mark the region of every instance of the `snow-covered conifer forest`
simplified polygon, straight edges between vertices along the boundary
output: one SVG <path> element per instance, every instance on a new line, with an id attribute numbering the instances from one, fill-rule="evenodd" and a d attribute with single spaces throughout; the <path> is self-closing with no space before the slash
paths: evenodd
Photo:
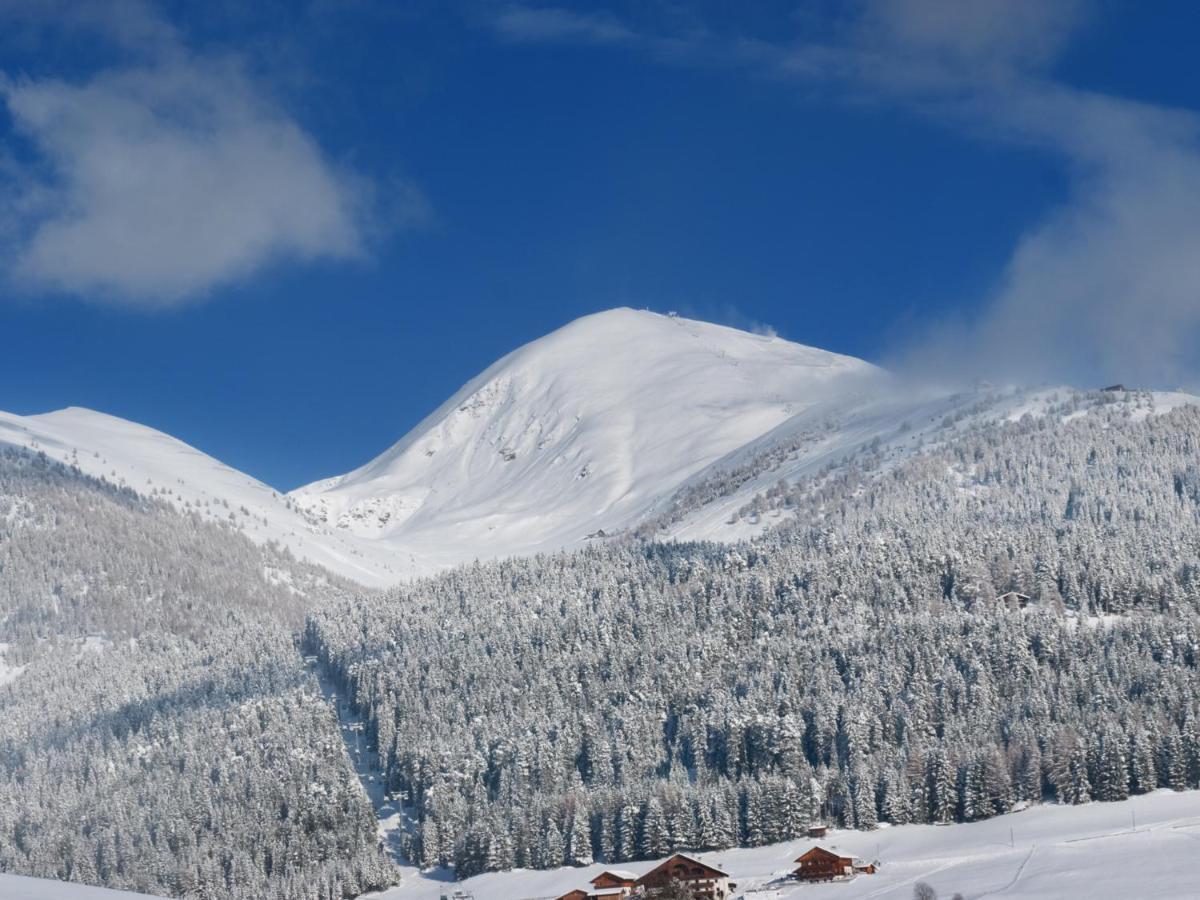
<path id="1" fill-rule="evenodd" d="M 654 858 L 676 848 L 752 846 L 794 838 L 815 818 L 858 829 L 889 823 L 977 821 L 1028 803 L 1115 800 L 1162 786 L 1181 789 L 1200 785 L 1200 468 L 1200 411 L 1190 407 L 1147 419 L 1123 405 L 1097 405 L 1065 425 L 1047 416 L 981 427 L 875 476 L 871 462 L 787 488 L 778 500 L 798 510 L 790 525 L 745 546 L 619 542 L 584 551 L 471 566 L 385 594 L 335 603 L 309 618 L 304 641 L 367 713 L 393 789 L 409 799 L 421 824 L 407 836 L 406 853 L 424 865 L 451 865 L 461 876 L 491 869 Z"/>
<path id="2" fill-rule="evenodd" d="M 342 898 L 394 884 L 400 862 L 464 878 L 486 872 L 659 859 L 670 852 L 755 848 L 800 837 L 812 821 L 866 831 L 883 824 L 975 822 L 1036 804 L 1075 805 L 1200 786 L 1200 408 L 1180 394 L 980 390 L 929 399 L 854 398 L 798 410 L 769 432 L 695 460 L 687 478 L 653 474 L 661 488 L 608 533 L 563 500 L 555 533 L 579 535 L 552 552 L 444 565 L 442 572 L 371 591 L 346 575 L 386 557 L 386 543 L 357 555 L 369 537 L 294 511 L 291 501 L 163 435 L 123 423 L 102 451 L 71 443 L 71 427 L 110 428 L 83 411 L 47 423 L 11 416 L 0 468 L 0 871 L 185 898 Z M 451 424 L 401 448 L 422 458 L 465 453 L 458 437 L 521 448 L 510 461 L 487 445 L 483 473 L 512 494 L 556 465 L 503 430 L 519 417 L 530 434 L 551 432 L 484 380 L 480 400 L 451 404 Z M 354 481 L 356 509 L 403 510 L 404 498 L 367 502 Z M 366 760 L 351 756 L 345 730 L 362 722 Z M 163 481 L 174 458 L 190 460 L 189 480 Z M 575 482 L 613 477 L 596 458 Z M 337 479 L 321 488 L 322 503 L 341 502 Z M 587 429 L 561 439 L 588 452 Z M 531 456 L 529 475 L 512 474 L 523 452 Z M 381 796 L 394 812 L 381 831 Z M 338 575 L 316 563 L 344 562 Z"/>
<path id="3" fill-rule="evenodd" d="M 292 632 L 311 601 L 346 590 L 330 576 L 251 542 L 231 529 L 199 520 L 26 451 L 0 448 L 0 618 L 5 664 L 20 673 L 0 688 L 0 870 L 179 897 L 274 898 L 338 897 L 385 884 L 394 878 L 378 847 L 374 814 L 345 755 L 333 714 L 296 651 Z"/>

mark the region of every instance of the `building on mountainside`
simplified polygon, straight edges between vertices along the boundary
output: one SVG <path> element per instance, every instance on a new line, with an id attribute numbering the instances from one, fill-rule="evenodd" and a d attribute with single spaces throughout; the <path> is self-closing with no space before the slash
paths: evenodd
<path id="1" fill-rule="evenodd" d="M 807 830 L 807 837 L 813 839 L 824 839 L 827 834 L 827 826 L 823 824 L 811 824 Z"/>
<path id="2" fill-rule="evenodd" d="M 590 882 L 594 890 L 589 894 L 589 898 L 602 898 L 606 900 L 626 897 L 634 893 L 638 882 L 638 876 L 634 873 L 618 869 L 609 869 L 602 872 Z"/>
<path id="3" fill-rule="evenodd" d="M 654 897 L 676 883 L 686 886 L 697 900 L 725 900 L 732 895 L 736 885 L 730 882 L 728 874 L 706 863 L 683 854 L 676 854 L 637 880 L 637 886 L 646 897 Z"/>
<path id="4" fill-rule="evenodd" d="M 1107 386 L 1101 389 L 1104 392 L 1126 392 L 1128 390 L 1124 384 L 1119 383 Z"/>
<path id="5" fill-rule="evenodd" d="M 588 892 L 581 889 L 574 889 L 554 899 L 557 900 L 589 900 L 590 896 Z"/>
<path id="6" fill-rule="evenodd" d="M 800 865 L 793 873 L 793 877 L 798 880 L 811 882 L 849 879 L 859 874 L 874 874 L 876 867 L 874 863 L 868 863 L 859 858 L 841 856 L 819 846 L 815 846 L 794 861 Z"/>
<path id="7" fill-rule="evenodd" d="M 637 886 L 637 877 L 633 872 L 629 872 L 622 869 L 606 869 L 592 879 L 592 892 L 586 895 L 589 900 L 619 900 L 636 892 Z"/>
<path id="8" fill-rule="evenodd" d="M 998 603 L 1005 605 L 1012 609 L 1024 609 L 1032 603 L 1032 598 L 1028 595 L 1015 591 L 1008 591 L 996 597 Z"/>

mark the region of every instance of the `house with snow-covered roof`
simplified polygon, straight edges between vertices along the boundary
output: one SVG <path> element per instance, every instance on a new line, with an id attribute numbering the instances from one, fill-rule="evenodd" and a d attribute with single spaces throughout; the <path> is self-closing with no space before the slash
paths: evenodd
<path id="1" fill-rule="evenodd" d="M 637 885 L 648 897 L 652 897 L 676 883 L 685 885 L 697 900 L 725 900 L 732 895 L 736 885 L 730 882 L 730 876 L 721 870 L 704 862 L 684 854 L 675 854 L 637 880 Z"/>
<path id="2" fill-rule="evenodd" d="M 850 879 L 859 874 L 873 874 L 876 866 L 859 858 L 842 856 L 818 846 L 814 846 L 794 861 L 800 865 L 792 874 L 795 879 L 808 882 Z"/>
<path id="3" fill-rule="evenodd" d="M 620 869 L 607 869 L 591 880 L 593 891 L 589 896 L 595 898 L 619 898 L 628 896 L 633 893 L 638 881 L 638 876 L 634 873 Z"/>

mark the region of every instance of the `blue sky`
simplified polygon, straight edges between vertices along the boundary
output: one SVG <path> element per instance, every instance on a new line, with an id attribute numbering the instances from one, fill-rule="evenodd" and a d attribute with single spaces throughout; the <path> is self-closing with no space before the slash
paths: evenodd
<path id="1" fill-rule="evenodd" d="M 303 3 L 0 2 L 0 408 L 23 414 L 82 404 L 161 428 L 283 489 L 354 467 L 385 448 L 471 376 L 507 351 L 585 313 L 620 305 L 677 311 L 947 378 L 983 376 L 1194 385 L 1200 318 L 1200 83 L 1193 60 L 1200 19 L 1190 3 L 881 0 L 875 3 L 733 4 Z"/>

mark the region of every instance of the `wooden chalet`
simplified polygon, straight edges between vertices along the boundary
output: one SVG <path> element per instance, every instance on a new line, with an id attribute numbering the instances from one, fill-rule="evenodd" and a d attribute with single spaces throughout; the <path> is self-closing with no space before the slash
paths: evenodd
<path id="1" fill-rule="evenodd" d="M 798 880 L 811 882 L 850 878 L 858 874 L 874 874 L 875 866 L 855 857 L 844 857 L 818 846 L 815 846 L 795 860 L 800 866 L 793 872 L 793 877 Z"/>
<path id="2" fill-rule="evenodd" d="M 827 826 L 823 824 L 811 824 L 807 830 L 807 837 L 814 839 L 824 839 L 827 835 Z"/>
<path id="3" fill-rule="evenodd" d="M 687 886 L 698 900 L 724 900 L 731 897 L 736 885 L 730 882 L 728 874 L 706 863 L 683 854 L 676 854 L 637 880 L 637 885 L 647 897 L 653 897 L 673 883 L 680 883 Z"/>
<path id="4" fill-rule="evenodd" d="M 634 893 L 638 883 L 638 876 L 630 871 L 616 869 L 607 869 L 591 880 L 592 890 L 587 896 L 591 900 L 618 900 Z"/>
<path id="5" fill-rule="evenodd" d="M 589 896 L 587 891 L 580 889 L 574 889 L 556 898 L 556 900 L 588 900 Z"/>

